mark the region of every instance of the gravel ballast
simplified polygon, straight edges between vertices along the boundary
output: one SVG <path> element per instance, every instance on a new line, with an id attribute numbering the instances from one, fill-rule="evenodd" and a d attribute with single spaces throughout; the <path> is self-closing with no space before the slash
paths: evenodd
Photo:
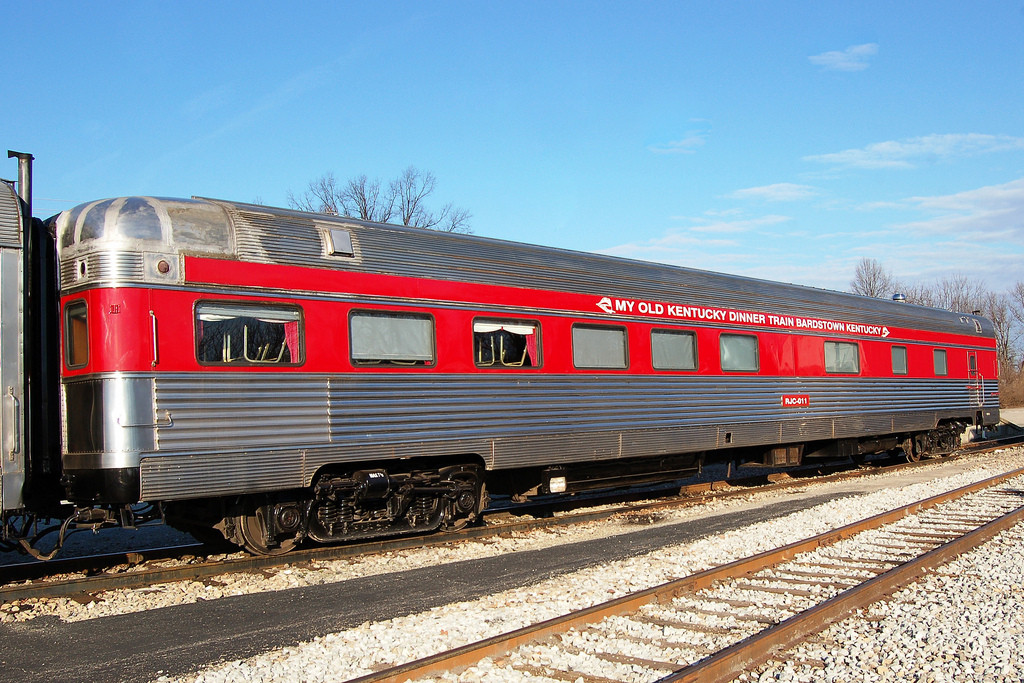
<path id="1" fill-rule="evenodd" d="M 1024 454 L 1018 449 L 987 458 L 987 463 L 949 477 L 900 487 L 898 477 L 891 477 L 893 488 L 826 503 L 791 515 L 604 565 L 562 575 L 527 587 L 504 591 L 470 602 L 457 602 L 423 612 L 380 622 L 372 622 L 244 660 L 226 662 L 183 677 L 158 677 L 158 681 L 194 681 L 208 683 L 235 681 L 341 681 L 536 622 L 819 533 L 940 492 L 956 488 L 1024 464 Z M 951 626 L 965 627 L 968 631 L 950 631 L 949 642 L 977 640 L 994 644 L 992 651 L 1010 653 L 1003 658 L 997 655 L 990 666 L 976 657 L 977 648 L 955 649 L 950 656 L 981 672 L 976 680 L 1020 680 L 1001 673 L 1007 665 L 1024 671 L 1024 652 L 1020 638 L 1020 574 L 1008 570 L 1001 582 L 1002 610 L 969 595 L 976 588 L 984 588 L 985 569 L 978 571 L 979 584 L 963 580 L 975 570 L 949 573 L 953 589 L 963 588 L 961 600 L 980 605 L 977 619 L 961 619 L 964 610 L 946 609 Z M 782 663 L 748 676 L 748 680 L 907 680 L 906 671 L 929 672 L 922 680 L 951 680 L 942 668 L 900 668 L 880 654 L 879 673 L 872 676 L 846 674 L 840 667 L 844 660 L 839 653 L 833 657 L 836 671 L 832 679 L 820 679 L 822 672 Z M 553 547 L 578 540 L 571 531 L 534 535 L 542 541 L 521 539 L 524 545 L 542 542 Z M 1019 542 L 1004 542 L 997 553 L 1009 567 L 1022 565 Z M 709 511 L 691 511 L 665 515 L 662 524 L 682 523 Z M 468 673 L 460 680 L 487 680 L 486 669 Z M 881 637 L 905 639 L 911 637 L 897 630 L 888 630 Z M 920 629 L 929 622 L 916 612 L 911 625 Z M 836 631 L 839 650 L 850 647 L 842 631 Z M 1006 614 L 998 624 L 980 617 L 986 614 Z M 406 556 L 410 563 L 431 561 L 414 552 Z M 380 571 L 396 571 L 395 558 L 390 557 Z M 820 647 L 811 657 L 826 661 Z M 958 604 L 946 598 L 930 605 Z M 856 643 L 860 632 L 847 628 Z M 904 621 L 897 613 L 892 629 Z M 576 530 L 585 535 L 601 532 L 584 529 Z M 502 546 L 500 552 L 517 552 L 509 546 Z M 1003 633 L 987 633 L 994 626 Z M 845 655 L 855 663 L 859 655 Z M 872 629 L 884 622 L 872 620 Z M 924 642 L 933 639 L 925 631 Z M 616 533 L 629 533 L 620 526 Z"/>
<path id="2" fill-rule="evenodd" d="M 760 670 L 740 677 L 740 681 L 828 682 L 867 681 L 979 682 L 1024 680 L 1024 564 L 1021 549 L 1024 544 L 1024 525 L 1018 525 L 895 594 L 891 600 L 875 603 L 866 610 L 823 631 L 811 643 L 791 651 Z"/>

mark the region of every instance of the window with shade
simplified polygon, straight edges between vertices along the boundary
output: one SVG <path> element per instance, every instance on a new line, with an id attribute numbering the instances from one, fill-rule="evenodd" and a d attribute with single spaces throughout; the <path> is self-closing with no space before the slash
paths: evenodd
<path id="1" fill-rule="evenodd" d="M 859 358 L 859 347 L 857 343 L 847 342 L 825 341 L 824 346 L 825 369 L 827 373 L 840 374 L 856 374 L 860 373 Z"/>
<path id="2" fill-rule="evenodd" d="M 520 321 L 480 319 L 473 322 L 473 345 L 474 361 L 477 366 L 483 368 L 522 368 L 539 367 L 541 363 L 539 337 L 539 324 L 531 321 Z"/>
<path id="3" fill-rule="evenodd" d="M 575 324 L 572 327 L 573 358 L 575 368 L 612 369 L 627 369 L 629 364 L 627 333 L 625 328 L 614 326 Z"/>
<path id="4" fill-rule="evenodd" d="M 350 351 L 353 364 L 359 366 L 433 366 L 436 361 L 434 320 L 429 314 L 393 311 L 353 311 L 349 317 Z"/>
<path id="5" fill-rule="evenodd" d="M 662 329 L 655 329 L 651 331 L 652 365 L 655 370 L 697 370 L 697 352 L 696 333 L 689 331 Z"/>
<path id="6" fill-rule="evenodd" d="M 891 351 L 892 371 L 894 375 L 904 375 L 908 374 L 908 363 L 907 348 L 903 346 L 892 346 Z"/>
<path id="7" fill-rule="evenodd" d="M 759 372 L 758 338 L 753 335 L 723 333 L 720 337 L 720 354 L 722 370 L 728 372 Z"/>
<path id="8" fill-rule="evenodd" d="M 294 306 L 241 304 L 218 302 L 200 302 L 195 309 L 196 358 L 204 365 L 299 365 L 303 360 L 302 319 L 301 310 Z"/>

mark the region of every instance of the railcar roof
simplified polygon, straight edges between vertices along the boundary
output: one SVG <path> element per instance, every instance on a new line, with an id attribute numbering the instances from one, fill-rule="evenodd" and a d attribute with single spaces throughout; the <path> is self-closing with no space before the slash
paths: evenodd
<path id="1" fill-rule="evenodd" d="M 772 312 L 782 315 L 810 316 L 974 334 L 993 336 L 991 323 L 980 317 L 840 292 L 636 260 L 469 235 L 441 232 L 222 200 L 123 197 L 82 204 L 53 218 L 62 255 L 99 249 L 138 250 L 158 249 L 177 253 L 235 258 L 241 260 L 561 291 L 644 300 Z M 342 231 L 352 244 L 342 259 L 329 250 L 332 231 Z"/>
<path id="2" fill-rule="evenodd" d="M 7 247 L 21 247 L 21 206 L 20 199 L 12 186 L 5 182 L 0 182 L 0 246 Z"/>

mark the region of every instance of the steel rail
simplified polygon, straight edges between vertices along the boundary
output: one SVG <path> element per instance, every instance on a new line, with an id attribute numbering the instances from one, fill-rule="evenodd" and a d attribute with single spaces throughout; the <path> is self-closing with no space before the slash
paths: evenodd
<path id="1" fill-rule="evenodd" d="M 778 548 L 685 577 L 578 611 L 401 665 L 353 679 L 349 683 L 402 683 L 473 665 L 485 657 L 499 657 L 522 645 L 601 621 L 607 617 L 633 613 L 650 603 L 667 603 L 682 595 L 694 593 L 717 582 L 753 573 L 791 559 L 799 554 L 832 544 L 868 530 L 886 525 L 908 516 L 1001 483 L 1024 474 L 1024 468 L 996 476 L 947 492 Z M 722 654 L 722 663 L 714 662 L 727 678 L 707 678 L 716 682 L 730 680 L 754 664 L 756 656 L 741 653 Z M 704 672 L 688 668 L 676 673 L 688 678 L 667 678 L 662 680 L 704 681 Z M 993 522 L 967 535 L 987 539 L 996 533 L 997 525 Z M 823 610 L 812 608 L 813 616 L 794 622 L 809 630 Z M 881 584 L 882 575 L 865 583 L 873 586 L 858 594 L 872 596 L 873 587 Z M 769 653 L 778 646 L 758 640 L 758 647 Z M 941 547 L 926 554 L 935 558 L 945 557 Z M 1024 509 L 1018 509 L 1016 514 L 1024 514 Z M 712 668 L 707 675 L 717 675 Z M 913 576 L 927 570 L 925 566 Z M 797 620 L 797 615 L 786 621 Z M 858 607 L 843 608 L 852 611 Z"/>
<path id="2" fill-rule="evenodd" d="M 913 582 L 929 571 L 977 547 L 1024 520 L 1024 505 L 1011 512 L 979 528 L 877 576 L 830 599 L 762 631 L 682 670 L 660 679 L 658 683 L 724 683 L 732 680 L 742 673 L 765 663 L 776 653 L 797 645 L 816 633 Z"/>
<path id="3" fill-rule="evenodd" d="M 126 565 L 133 567 L 149 561 L 180 558 L 189 554 L 198 555 L 211 554 L 208 546 L 197 542 L 166 546 L 161 546 L 67 558 L 61 558 L 45 561 L 31 560 L 15 563 L 0 565 L 0 574 L 5 582 L 14 581 L 32 581 L 62 574 L 84 574 L 100 572 L 114 567 Z"/>
<path id="4" fill-rule="evenodd" d="M 708 501 L 760 493 L 770 493 L 798 487 L 828 483 L 947 463 L 963 457 L 975 457 L 983 452 L 974 452 L 868 469 L 852 469 L 822 476 L 793 478 L 757 485 L 754 481 L 764 481 L 764 475 L 733 480 L 711 482 L 683 487 L 684 495 L 670 499 L 624 505 L 556 516 L 500 523 L 423 536 L 410 536 L 334 546 L 299 549 L 280 556 L 248 556 L 172 567 L 142 568 L 120 573 L 105 573 L 69 579 L 0 586 L 0 603 L 33 598 L 52 598 L 97 593 L 111 590 L 140 588 L 162 583 L 202 580 L 225 574 L 258 571 L 313 562 L 338 560 L 373 554 L 439 546 L 519 532 L 605 520 L 617 516 L 702 505 Z M 504 514 L 522 512 L 523 508 L 501 510 Z M 553 501 L 547 507 L 565 505 L 564 501 Z M 46 563 L 31 565 L 46 570 Z M 586 504 L 603 505 L 591 500 Z"/>

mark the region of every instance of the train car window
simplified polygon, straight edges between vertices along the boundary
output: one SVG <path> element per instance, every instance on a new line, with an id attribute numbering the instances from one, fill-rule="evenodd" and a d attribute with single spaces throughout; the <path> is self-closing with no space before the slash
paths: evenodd
<path id="1" fill-rule="evenodd" d="M 723 333 L 720 337 L 721 366 L 723 371 L 744 372 L 755 372 L 759 371 L 758 338 L 754 335 L 746 335 Z"/>
<path id="2" fill-rule="evenodd" d="M 654 369 L 663 370 L 697 370 L 697 353 L 696 334 L 689 331 L 654 329 L 651 333 L 652 364 Z"/>
<path id="3" fill-rule="evenodd" d="M 946 376 L 948 373 L 947 358 L 947 352 L 943 349 L 934 349 L 933 353 L 934 363 L 934 374 L 937 376 Z"/>
<path id="4" fill-rule="evenodd" d="M 892 362 L 892 371 L 894 375 L 904 375 L 908 374 L 907 348 L 902 346 L 893 346 L 891 350 Z"/>
<path id="5" fill-rule="evenodd" d="M 80 368 L 86 366 L 89 358 L 88 335 L 87 308 L 86 302 L 82 300 L 67 303 L 65 310 L 65 326 L 64 333 L 65 347 L 64 352 L 67 368 Z"/>
<path id="6" fill-rule="evenodd" d="M 576 368 L 624 369 L 628 367 L 628 354 L 626 329 L 618 327 L 576 324 L 572 328 L 573 359 Z"/>
<path id="7" fill-rule="evenodd" d="M 857 374 L 860 370 L 859 363 L 859 347 L 857 343 L 847 342 L 824 341 L 825 359 L 825 368 L 827 373 Z"/>
<path id="8" fill-rule="evenodd" d="M 358 365 L 431 366 L 435 362 L 434 324 L 432 316 L 422 314 L 373 311 L 354 311 L 350 316 L 350 340 L 351 360 Z"/>
<path id="9" fill-rule="evenodd" d="M 255 305 L 219 302 L 200 302 L 195 309 L 195 331 L 197 359 L 203 364 L 222 365 L 297 365 L 302 362 L 303 336 L 301 311 L 297 307 L 273 305 Z"/>
<path id="10" fill-rule="evenodd" d="M 536 367 L 540 366 L 539 324 L 527 321 L 488 320 L 475 320 L 473 326 L 474 363 L 479 367 Z"/>

